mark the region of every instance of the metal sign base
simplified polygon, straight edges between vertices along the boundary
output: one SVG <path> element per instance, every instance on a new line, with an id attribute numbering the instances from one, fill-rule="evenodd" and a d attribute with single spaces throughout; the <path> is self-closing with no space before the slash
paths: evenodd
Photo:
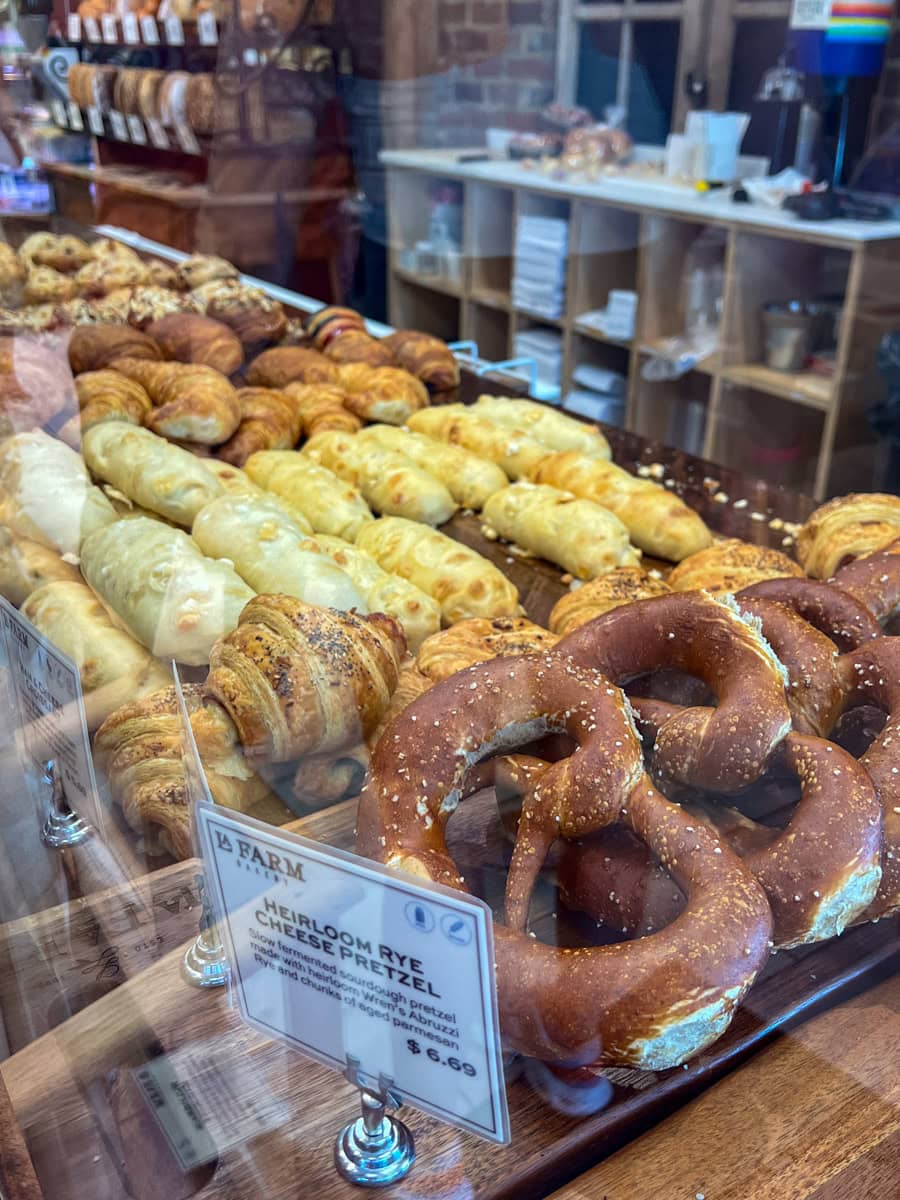
<path id="1" fill-rule="evenodd" d="M 203 929 L 185 953 L 182 963 L 182 975 L 187 983 L 200 988 L 211 988 L 226 985 L 229 977 L 229 966 L 224 948 L 214 930 Z"/>
<path id="2" fill-rule="evenodd" d="M 47 789 L 46 801 L 44 805 L 45 816 L 40 831 L 41 840 L 49 847 L 56 849 L 77 845 L 87 839 L 93 832 L 93 827 L 70 809 L 66 801 L 60 772 L 56 770 L 54 760 L 49 760 L 43 764 L 43 782 Z"/>
<path id="3" fill-rule="evenodd" d="M 391 1080 L 381 1075 L 377 1093 L 360 1084 L 359 1061 L 349 1056 L 345 1077 L 361 1090 L 362 1115 L 341 1130 L 335 1143 L 334 1158 L 336 1169 L 342 1177 L 353 1184 L 369 1187 L 386 1187 L 403 1179 L 414 1165 L 416 1154 L 413 1134 L 403 1122 L 387 1113 L 387 1107 L 398 1108 L 402 1102 L 401 1096 L 390 1089 Z"/>

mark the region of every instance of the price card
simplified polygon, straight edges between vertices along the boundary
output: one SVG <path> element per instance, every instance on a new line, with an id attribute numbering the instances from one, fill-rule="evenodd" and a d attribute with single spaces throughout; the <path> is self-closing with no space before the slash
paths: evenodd
<path id="1" fill-rule="evenodd" d="M 98 136 L 103 136 L 105 131 L 102 114 L 99 108 L 95 106 L 92 106 L 87 109 L 88 123 L 91 132 Z"/>
<path id="2" fill-rule="evenodd" d="M 147 118 L 147 129 L 149 133 L 152 144 L 159 149 L 168 149 L 170 144 L 164 128 L 159 120 L 155 118 Z"/>
<path id="3" fill-rule="evenodd" d="M 184 44 L 184 34 L 181 19 L 175 15 L 171 15 L 165 18 L 164 23 L 165 32 L 167 43 L 171 46 L 180 46 Z"/>
<path id="4" fill-rule="evenodd" d="M 208 887 L 216 908 L 243 1019 L 253 1027 L 342 1072 L 349 1054 L 359 1060 L 364 1082 L 375 1087 L 380 1073 L 389 1076 L 404 1102 L 498 1144 L 510 1140 L 496 1004 L 492 918 L 488 906 L 476 898 L 392 872 L 369 861 L 203 802 L 194 806 Z"/>
<path id="5" fill-rule="evenodd" d="M 82 116 L 80 109 L 75 103 L 70 101 L 67 106 L 70 126 L 73 130 L 80 131 L 84 128 Z"/>
<path id="6" fill-rule="evenodd" d="M 126 141 L 130 140 L 125 120 L 123 114 L 115 110 L 111 110 L 109 114 L 114 138 L 121 141 Z"/>
<path id="7" fill-rule="evenodd" d="M 206 46 L 216 45 L 218 42 L 218 37 L 216 19 L 214 13 L 210 11 L 205 11 L 197 15 L 197 21 L 198 39 L 200 44 Z"/>
<path id="8" fill-rule="evenodd" d="M 104 14 L 101 19 L 102 33 L 104 43 L 111 44 L 117 44 L 118 40 L 118 31 L 116 19 L 113 14 Z"/>
<path id="9" fill-rule="evenodd" d="M 66 800 L 73 811 L 96 828 L 101 828 L 100 807 L 93 768 L 79 672 L 74 663 L 51 643 L 4 599 L 0 596 L 0 636 L 8 667 L 11 694 L 20 718 L 20 749 L 23 760 L 31 762 L 40 772 L 49 758 L 55 761 L 57 771 L 61 771 Z"/>
<path id="10" fill-rule="evenodd" d="M 133 45 L 140 44 L 140 29 L 137 17 L 133 12 L 127 12 L 122 16 L 123 38 L 126 44 Z"/>
<path id="11" fill-rule="evenodd" d="M 183 152 L 185 153 L 197 155 L 201 153 L 200 146 L 191 128 L 183 123 L 178 123 L 175 127 L 176 138 Z"/>
<path id="12" fill-rule="evenodd" d="M 147 141 L 146 133 L 142 121 L 138 116 L 129 114 L 126 118 L 128 133 L 132 142 L 141 145 L 145 145 Z"/>
<path id="13" fill-rule="evenodd" d="M 143 16 L 140 20 L 140 27 L 144 43 L 149 46 L 155 45 L 159 45 L 159 32 L 156 20 L 151 16 Z"/>
<path id="14" fill-rule="evenodd" d="M 77 42 L 81 40 L 81 19 L 79 15 L 73 13 L 68 15 L 67 20 L 67 36 L 69 41 Z"/>
<path id="15" fill-rule="evenodd" d="M 86 17 L 84 20 L 84 27 L 86 35 L 88 41 L 93 42 L 99 42 L 102 40 L 101 29 L 95 17 Z"/>
<path id="16" fill-rule="evenodd" d="M 54 99 L 50 101 L 50 107 L 54 122 L 59 126 L 64 128 L 68 127 L 68 122 L 66 108 L 62 101 Z"/>

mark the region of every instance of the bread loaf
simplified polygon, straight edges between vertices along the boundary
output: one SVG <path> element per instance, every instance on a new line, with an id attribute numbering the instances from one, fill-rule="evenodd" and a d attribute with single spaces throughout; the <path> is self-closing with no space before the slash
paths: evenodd
<path id="1" fill-rule="evenodd" d="M 412 430 L 438 440 L 461 446 L 479 456 L 498 465 L 510 479 L 529 478 L 549 454 L 546 448 L 528 436 L 509 433 L 461 404 L 451 404 L 428 408 L 411 415 L 407 423 Z"/>
<path id="2" fill-rule="evenodd" d="M 482 394 L 471 411 L 504 429 L 525 434 L 549 449 L 560 451 L 572 450 L 607 460 L 612 457 L 608 441 L 598 429 L 548 406 L 531 400 Z"/>
<path id="3" fill-rule="evenodd" d="M 372 425 L 364 428 L 358 436 L 363 443 L 372 442 L 386 449 L 403 453 L 421 469 L 441 481 L 461 508 L 480 510 L 491 495 L 507 486 L 507 477 L 498 465 L 456 445 L 447 444 L 408 430 L 386 425 Z"/>
<path id="4" fill-rule="evenodd" d="M 358 490 L 341 480 L 334 473 L 301 454 L 291 451 L 263 451 L 250 456 L 245 465 L 245 470 L 253 482 L 272 492 L 305 515 L 316 532 L 328 534 L 354 541 L 363 525 L 373 520 L 372 514 Z"/>

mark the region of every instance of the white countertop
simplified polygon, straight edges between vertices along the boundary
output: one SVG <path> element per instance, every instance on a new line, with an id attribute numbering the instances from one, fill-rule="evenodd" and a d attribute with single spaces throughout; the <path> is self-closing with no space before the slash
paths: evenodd
<path id="1" fill-rule="evenodd" d="M 825 222 L 802 221 L 789 212 L 748 204 L 735 204 L 719 190 L 704 194 L 673 184 L 648 182 L 607 175 L 593 182 L 574 179 L 557 179 L 507 159 L 460 163 L 458 155 L 483 152 L 483 148 L 470 150 L 406 150 L 382 151 L 380 159 L 386 166 L 432 173 L 441 177 L 476 181 L 536 190 L 561 197 L 591 200 L 709 222 L 720 223 L 778 233 L 800 233 L 808 240 L 818 242 L 864 243 L 900 238 L 900 221 L 872 222 L 836 219 Z"/>

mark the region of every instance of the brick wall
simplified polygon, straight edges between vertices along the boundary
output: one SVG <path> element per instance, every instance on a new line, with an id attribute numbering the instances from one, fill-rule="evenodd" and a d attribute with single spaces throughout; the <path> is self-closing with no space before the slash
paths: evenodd
<path id="1" fill-rule="evenodd" d="M 439 73 L 428 81 L 428 96 L 420 106 L 419 145 L 432 147 L 482 145 L 486 128 L 493 126 L 526 129 L 534 127 L 533 113 L 553 98 L 558 0 L 439 0 Z"/>

